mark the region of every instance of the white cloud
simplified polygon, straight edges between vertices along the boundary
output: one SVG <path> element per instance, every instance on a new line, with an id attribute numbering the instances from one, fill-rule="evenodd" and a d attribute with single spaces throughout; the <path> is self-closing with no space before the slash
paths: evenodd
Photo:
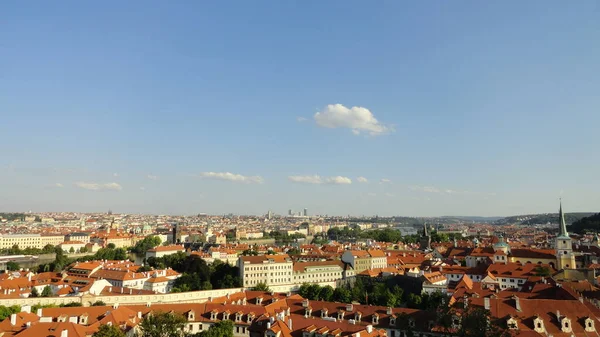
<path id="1" fill-rule="evenodd" d="M 114 183 L 116 182 L 100 184 L 102 183 L 82 182 L 76 182 L 75 186 L 83 189 L 92 190 L 113 190 L 118 191 L 122 190 L 122 186 L 117 183 Z"/>
<path id="2" fill-rule="evenodd" d="M 199 174 L 201 177 L 209 179 L 223 180 L 228 181 L 246 183 L 257 183 L 262 184 L 265 180 L 260 176 L 246 176 L 238 174 L 227 172 L 203 172 Z"/>
<path id="3" fill-rule="evenodd" d="M 352 180 L 350 178 L 341 176 L 326 177 L 322 177 L 318 175 L 298 175 L 296 176 L 288 176 L 288 180 L 296 183 L 315 184 L 335 184 L 340 185 L 347 184 L 351 184 Z"/>
<path id="4" fill-rule="evenodd" d="M 316 184 L 322 184 L 323 182 L 320 176 L 316 175 L 306 175 L 302 176 L 288 176 L 288 179 L 293 182 L 299 183 Z"/>
<path id="5" fill-rule="evenodd" d="M 352 182 L 351 178 L 339 176 L 334 176 L 336 177 L 332 177 L 325 179 L 326 183 L 333 184 L 351 184 Z"/>
<path id="6" fill-rule="evenodd" d="M 307 121 L 307 118 L 303 117 L 297 117 L 297 121 L 299 122 L 303 122 Z"/>
<path id="7" fill-rule="evenodd" d="M 156 180 L 154 181 L 158 180 L 159 177 L 155 175 L 148 174 L 147 177 L 147 178 L 151 180 Z"/>
<path id="8" fill-rule="evenodd" d="M 117 173 L 113 173 L 113 177 L 117 177 L 120 175 Z"/>
<path id="9" fill-rule="evenodd" d="M 318 112 L 314 115 L 314 119 L 318 126 L 329 128 L 348 128 L 352 130 L 353 134 L 358 135 L 362 132 L 367 132 L 369 135 L 374 136 L 386 134 L 394 131 L 393 127 L 380 123 L 375 117 L 371 111 L 363 107 L 354 107 L 348 108 L 341 104 L 329 104 L 322 111 Z"/>
<path id="10" fill-rule="evenodd" d="M 390 184 L 393 182 L 389 179 L 383 178 L 380 180 L 380 184 Z"/>
<path id="11" fill-rule="evenodd" d="M 462 190 L 444 189 L 431 186 L 410 186 L 409 188 L 413 191 L 423 192 L 428 193 L 442 194 L 455 195 L 476 195 L 493 196 L 497 194 L 495 193 L 479 192 L 466 190 Z"/>
<path id="12" fill-rule="evenodd" d="M 357 181 L 360 183 L 368 183 L 368 179 L 364 177 L 361 176 L 357 178 Z"/>
<path id="13" fill-rule="evenodd" d="M 414 191 L 417 191 L 429 193 L 440 193 L 443 192 L 439 189 L 435 187 L 429 186 L 410 186 L 410 189 Z"/>

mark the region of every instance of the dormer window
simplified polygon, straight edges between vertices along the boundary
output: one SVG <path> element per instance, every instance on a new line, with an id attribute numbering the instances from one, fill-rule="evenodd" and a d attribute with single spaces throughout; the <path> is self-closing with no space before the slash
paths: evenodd
<path id="1" fill-rule="evenodd" d="M 211 314 L 211 320 L 217 320 L 217 318 L 218 312 L 214 311 L 212 311 Z"/>
<path id="2" fill-rule="evenodd" d="M 360 322 L 362 317 L 362 313 L 360 312 L 356 312 L 355 315 L 355 321 Z"/>
<path id="3" fill-rule="evenodd" d="M 190 312 L 189 310 L 187 317 L 188 315 L 187 319 L 188 317 L 188 321 L 194 321 L 195 319 L 195 313 L 192 309 Z"/>
<path id="4" fill-rule="evenodd" d="M 341 310 L 339 311 L 338 311 L 337 315 L 337 319 L 339 320 L 343 320 L 345 312 Z"/>
<path id="5" fill-rule="evenodd" d="M 323 318 L 327 317 L 328 311 L 325 307 L 321 312 L 321 318 Z"/>
<path id="6" fill-rule="evenodd" d="M 394 315 L 390 317 L 390 326 L 395 326 L 396 324 L 396 316 Z"/>
<path id="7" fill-rule="evenodd" d="M 518 325 L 516 320 L 512 317 L 507 320 L 507 325 L 509 329 L 514 330 L 518 329 Z"/>
<path id="8" fill-rule="evenodd" d="M 415 326 L 415 320 L 411 318 L 410 318 L 408 322 L 409 323 L 409 327 L 414 328 Z"/>
<path id="9" fill-rule="evenodd" d="M 588 332 L 594 332 L 595 330 L 595 324 L 593 320 L 588 317 L 588 318 L 585 319 L 585 331 Z"/>
<path id="10" fill-rule="evenodd" d="M 534 320 L 534 330 L 539 333 L 544 333 L 545 331 L 544 324 L 543 320 L 538 317 L 537 316 Z"/>
<path id="11" fill-rule="evenodd" d="M 312 309 L 311 307 L 307 307 L 305 310 L 305 317 L 308 317 L 312 315 Z"/>
<path id="12" fill-rule="evenodd" d="M 250 313 L 249 315 L 248 313 L 247 319 L 247 323 L 250 324 L 254 318 L 254 313 Z"/>
<path id="13" fill-rule="evenodd" d="M 561 319 L 561 323 L 562 327 L 561 330 L 566 333 L 570 333 L 572 330 L 571 324 L 571 320 L 566 317 L 565 317 Z"/>
<path id="14" fill-rule="evenodd" d="M 374 324 L 378 324 L 379 322 L 379 315 L 376 313 L 375 313 L 372 318 L 372 323 Z"/>

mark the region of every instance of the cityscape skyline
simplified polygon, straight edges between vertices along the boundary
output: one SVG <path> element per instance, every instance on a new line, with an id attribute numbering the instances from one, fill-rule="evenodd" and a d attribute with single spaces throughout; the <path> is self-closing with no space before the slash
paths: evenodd
<path id="1" fill-rule="evenodd" d="M 284 215 L 291 205 L 304 205 L 312 214 L 436 216 L 449 215 L 498 216 L 555 212 L 554 205 L 561 194 L 570 212 L 596 211 L 600 203 L 596 128 L 599 123 L 600 51 L 597 5 L 594 1 L 526 3 L 511 1 L 493 4 L 465 3 L 432 4 L 332 2 L 298 5 L 286 3 L 224 5 L 192 2 L 172 7 L 162 2 L 98 4 L 88 3 L 39 4 L 33 8 L 17 2 L 0 5 L 6 16 L 3 40 L 0 111 L 4 124 L 0 163 L 0 208 L 4 211 L 60 211 L 101 212 L 109 208 L 122 213 L 167 214 L 263 214 L 267 208 Z"/>

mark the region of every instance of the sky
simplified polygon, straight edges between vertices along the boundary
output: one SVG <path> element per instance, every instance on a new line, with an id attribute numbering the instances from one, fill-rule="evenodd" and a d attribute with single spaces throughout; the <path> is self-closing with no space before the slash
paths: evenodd
<path id="1" fill-rule="evenodd" d="M 269 210 L 282 214 L 307 208 L 310 214 L 404 216 L 470 215 L 491 216 L 557 212 L 560 196 L 566 211 L 600 211 L 600 4 L 596 1 L 437 1 L 257 1 L 2 1 L 0 9 L 0 211 L 65 211 L 170 214 L 264 214 Z"/>

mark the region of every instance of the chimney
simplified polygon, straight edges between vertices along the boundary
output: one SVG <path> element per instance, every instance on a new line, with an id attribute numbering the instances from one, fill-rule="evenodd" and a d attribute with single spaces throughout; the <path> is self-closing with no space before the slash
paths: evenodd
<path id="1" fill-rule="evenodd" d="M 371 325 L 367 325 L 366 329 L 369 334 L 371 334 L 373 330 L 373 326 Z"/>
<path id="2" fill-rule="evenodd" d="M 560 316 L 561 318 L 560 313 L 560 312 L 558 309 L 556 312 L 556 317 L 558 322 L 560 323 Z"/>
<path id="3" fill-rule="evenodd" d="M 513 298 L 515 301 L 515 309 L 520 312 L 521 310 L 520 300 L 518 296 L 514 295 L 516 296 L 513 296 Z"/>
<path id="4" fill-rule="evenodd" d="M 140 311 L 138 311 L 137 314 L 138 319 L 142 319 L 142 312 Z"/>
<path id="5" fill-rule="evenodd" d="M 489 297 L 485 297 L 484 300 L 484 309 L 486 310 L 490 310 L 490 299 Z"/>
<path id="6" fill-rule="evenodd" d="M 38 317 L 42 317 L 42 308 L 38 308 L 40 309 L 37 309 L 37 313 L 36 313 Z"/>
<path id="7" fill-rule="evenodd" d="M 64 329 L 66 330 L 62 330 L 61 333 L 60 337 L 68 337 L 68 330 Z"/>
<path id="8" fill-rule="evenodd" d="M 15 326 L 16 324 L 17 315 L 15 314 L 11 314 L 10 318 L 10 322 L 12 326 Z"/>
<path id="9" fill-rule="evenodd" d="M 288 320 L 288 326 L 291 331 L 293 331 L 292 324 L 292 320 L 290 317 Z"/>

